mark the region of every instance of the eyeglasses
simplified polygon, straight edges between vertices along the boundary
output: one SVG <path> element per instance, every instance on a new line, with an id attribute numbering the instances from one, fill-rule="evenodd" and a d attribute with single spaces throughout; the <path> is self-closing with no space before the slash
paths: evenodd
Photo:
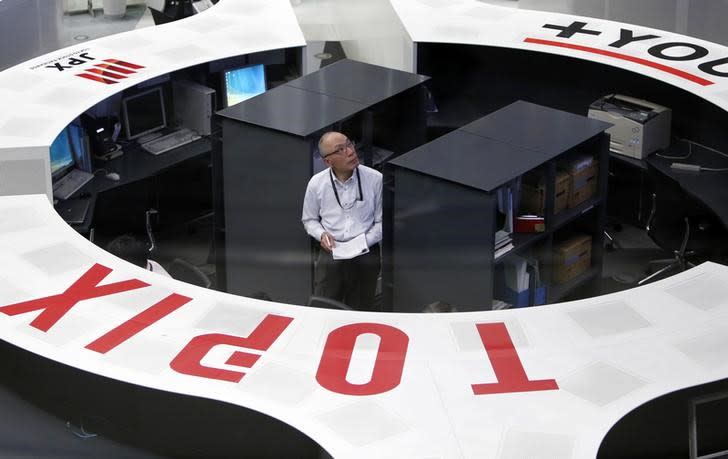
<path id="1" fill-rule="evenodd" d="M 331 152 L 323 156 L 324 159 L 330 156 L 343 153 L 348 149 L 349 149 L 355 150 L 355 145 L 351 140 L 347 140 L 345 144 L 343 144 L 337 145 L 335 149 Z"/>

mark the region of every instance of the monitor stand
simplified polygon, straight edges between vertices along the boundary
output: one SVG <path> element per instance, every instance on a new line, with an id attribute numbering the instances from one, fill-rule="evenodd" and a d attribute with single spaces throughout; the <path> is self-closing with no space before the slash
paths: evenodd
<path id="1" fill-rule="evenodd" d="M 108 161 L 116 158 L 120 156 L 124 153 L 120 145 L 113 142 L 108 141 L 103 143 L 104 150 L 102 154 L 93 155 L 96 160 L 104 161 Z"/>

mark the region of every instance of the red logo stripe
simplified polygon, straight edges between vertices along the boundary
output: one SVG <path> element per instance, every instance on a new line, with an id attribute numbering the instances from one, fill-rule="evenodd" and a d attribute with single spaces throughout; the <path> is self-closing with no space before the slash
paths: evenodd
<path id="1" fill-rule="evenodd" d="M 126 74 L 130 74 L 137 73 L 133 70 L 130 70 L 119 66 L 111 65 L 113 64 L 99 63 L 101 64 L 96 64 L 95 67 L 111 70 L 118 73 Z"/>
<path id="2" fill-rule="evenodd" d="M 108 79 L 107 78 L 103 78 L 100 76 L 95 75 L 86 73 L 79 73 L 81 74 L 76 74 L 76 76 L 103 83 L 108 84 L 112 84 L 117 83 L 117 81 Z"/>
<path id="3" fill-rule="evenodd" d="M 528 43 L 538 44 L 577 50 L 606 56 L 636 63 L 657 69 L 704 86 L 708 86 L 715 83 L 687 72 L 662 64 L 633 56 L 586 46 L 541 39 L 531 38 L 526 38 L 524 41 Z"/>
<path id="4" fill-rule="evenodd" d="M 134 64 L 116 59 L 105 59 L 104 62 L 109 62 L 113 64 L 121 65 L 128 68 L 137 70 L 138 69 L 142 69 L 145 67 L 135 64 Z"/>
<path id="5" fill-rule="evenodd" d="M 113 72 L 92 67 L 85 70 L 88 72 L 101 75 L 106 77 L 118 79 L 123 79 L 127 78 L 126 76 L 113 73 Z"/>

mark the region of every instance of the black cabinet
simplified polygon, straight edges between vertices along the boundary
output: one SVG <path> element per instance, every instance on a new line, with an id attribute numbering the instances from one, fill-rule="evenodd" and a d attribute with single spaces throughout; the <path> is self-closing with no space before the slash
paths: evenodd
<path id="1" fill-rule="evenodd" d="M 605 214 L 608 155 L 608 135 L 603 132 L 610 124 L 522 101 L 518 101 L 396 158 L 385 167 L 383 289 L 385 306 L 395 311 L 420 312 L 426 304 L 436 301 L 446 301 L 461 310 L 490 310 L 494 297 L 496 273 L 500 262 L 515 254 L 525 254 L 539 258 L 544 283 L 551 284 L 547 301 L 556 301 L 585 281 L 599 274 L 601 267 L 601 245 Z M 514 248 L 499 257 L 495 252 L 495 233 L 504 226 L 506 217 L 498 201 L 508 201 L 506 190 L 510 190 L 514 211 L 517 210 L 521 178 L 528 173 L 541 175 L 545 187 L 544 232 L 512 234 Z M 595 192 L 589 198 L 554 214 L 554 194 L 557 170 L 584 155 L 592 156 L 599 165 Z M 575 278 L 558 285 L 551 280 L 554 246 L 572 230 L 592 237 L 592 259 L 590 268 Z"/>
<path id="2" fill-rule="evenodd" d="M 422 86 L 427 77 L 349 60 L 342 60 L 270 90 L 263 94 L 218 112 L 222 122 L 223 136 L 219 180 L 220 200 L 223 204 L 224 218 L 217 221 L 224 225 L 224 256 L 218 258 L 224 272 L 228 292 L 243 295 L 263 291 L 276 301 L 305 304 L 312 292 L 313 246 L 300 221 L 305 188 L 310 177 L 324 167 L 316 152 L 319 136 L 329 130 L 341 131 L 355 141 L 363 163 L 377 167 L 379 161 L 389 156 L 394 157 L 425 143 L 425 92 Z"/>

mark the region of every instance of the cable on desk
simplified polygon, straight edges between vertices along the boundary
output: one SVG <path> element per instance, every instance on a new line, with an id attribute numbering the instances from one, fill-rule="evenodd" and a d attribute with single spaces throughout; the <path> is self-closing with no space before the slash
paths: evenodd
<path id="1" fill-rule="evenodd" d="M 661 153 L 655 153 L 655 156 L 661 157 L 662 158 L 675 160 L 675 159 L 679 160 L 688 159 L 692 154 L 692 146 L 691 142 L 687 139 L 676 139 L 679 141 L 686 141 L 688 144 L 688 152 L 687 154 L 683 156 L 679 156 L 665 155 Z"/>
<path id="2" fill-rule="evenodd" d="M 704 145 L 689 139 L 680 139 L 689 143 L 689 145 L 693 145 L 693 144 L 724 157 L 728 158 L 728 154 L 725 153 L 713 148 Z"/>
<path id="3" fill-rule="evenodd" d="M 702 171 L 717 172 L 723 172 L 728 171 L 728 168 L 711 168 L 700 166 L 700 170 Z"/>
<path id="4" fill-rule="evenodd" d="M 675 169 L 693 171 L 697 172 L 701 171 L 714 172 L 723 172 L 728 171 L 728 167 L 722 168 L 707 167 L 696 164 L 674 163 L 671 164 L 671 168 Z M 689 154 L 684 158 L 662 156 L 662 157 L 672 159 L 684 159 L 688 157 L 692 154 L 692 146 L 693 144 L 712 152 L 724 157 L 728 158 L 728 154 L 693 141 L 689 139 L 678 139 L 687 142 L 689 146 Z"/>

